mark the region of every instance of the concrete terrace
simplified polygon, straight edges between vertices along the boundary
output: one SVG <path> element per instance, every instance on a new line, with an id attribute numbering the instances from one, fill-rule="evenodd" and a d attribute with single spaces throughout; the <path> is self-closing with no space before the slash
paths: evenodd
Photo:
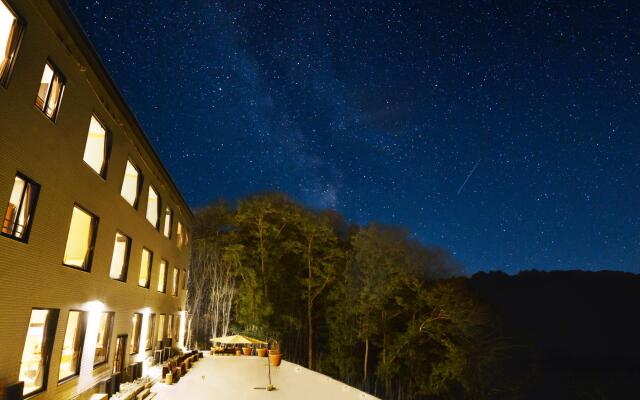
<path id="1" fill-rule="evenodd" d="M 376 398 L 366 393 L 328 377 L 295 364 L 283 360 L 281 366 L 271 368 L 272 384 L 276 387 L 276 391 L 256 390 L 255 386 L 265 388 L 268 383 L 267 359 L 255 357 L 207 356 L 196 363 L 192 369 L 177 383 L 170 386 L 163 383 L 156 383 L 150 391 L 157 393 L 154 400 L 199 399 L 234 400 L 270 399 L 277 400 L 327 400 L 371 400 Z"/>

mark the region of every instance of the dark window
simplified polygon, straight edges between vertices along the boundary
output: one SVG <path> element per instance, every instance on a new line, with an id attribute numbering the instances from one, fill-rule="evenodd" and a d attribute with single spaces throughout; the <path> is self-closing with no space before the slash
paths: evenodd
<path id="1" fill-rule="evenodd" d="M 90 269 L 98 224 L 98 218 L 94 215 L 76 205 L 73 209 L 63 261 L 64 265 L 84 270 L 89 272 Z"/>
<path id="2" fill-rule="evenodd" d="M 29 324 L 26 331 L 26 336 L 23 349 L 19 375 L 18 379 L 24 382 L 23 396 L 25 397 L 46 390 L 48 374 L 52 350 L 59 313 L 59 309 L 39 309 L 33 308 L 31 314 Z"/>
<path id="3" fill-rule="evenodd" d="M 61 73 L 50 63 L 48 62 L 45 66 L 39 87 L 37 96 L 34 104 L 52 120 L 55 120 L 58 113 L 64 90 L 65 84 L 65 80 Z"/>
<path id="4" fill-rule="evenodd" d="M 7 87 L 8 80 L 12 70 L 24 28 L 23 20 L 18 16 L 5 0 L 0 0 L 0 85 Z"/>
<path id="5" fill-rule="evenodd" d="M 14 183 L 3 222 L 2 229 L 2 234 L 20 241 L 27 242 L 38 197 L 40 186 L 21 174 L 17 174 L 15 178 Z"/>
<path id="6" fill-rule="evenodd" d="M 84 342 L 87 314 L 86 312 L 73 310 L 69 312 L 65 333 L 62 352 L 60 362 L 58 381 L 63 381 L 79 374 L 80 368 L 80 364 Z"/>

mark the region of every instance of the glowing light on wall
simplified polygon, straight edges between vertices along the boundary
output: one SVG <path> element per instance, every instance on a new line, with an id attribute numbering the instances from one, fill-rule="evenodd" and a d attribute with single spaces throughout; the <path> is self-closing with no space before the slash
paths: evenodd
<path id="1" fill-rule="evenodd" d="M 94 360 L 100 320 L 105 307 L 103 302 L 95 300 L 85 303 L 83 308 L 88 311 L 87 324 L 80 368 L 80 374 L 78 382 L 78 391 L 84 391 L 95 385 L 95 381 L 92 375 L 94 364 Z"/>
<path id="2" fill-rule="evenodd" d="M 180 311 L 179 313 L 180 317 L 179 330 L 179 342 L 178 344 L 180 348 L 184 349 L 185 348 L 185 344 L 186 322 L 186 311 Z"/>

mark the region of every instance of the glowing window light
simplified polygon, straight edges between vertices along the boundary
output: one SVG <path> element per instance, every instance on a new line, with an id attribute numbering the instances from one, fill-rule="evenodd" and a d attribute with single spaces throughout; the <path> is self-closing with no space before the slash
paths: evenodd
<path id="1" fill-rule="evenodd" d="M 76 206 L 73 209 L 63 261 L 64 265 L 88 270 L 90 265 L 98 218 Z"/>
<path id="2" fill-rule="evenodd" d="M 84 162 L 92 168 L 95 172 L 104 177 L 106 171 L 107 157 L 107 132 L 105 128 L 98 120 L 95 116 L 92 116 L 90 122 L 83 158 Z"/>
<path id="3" fill-rule="evenodd" d="M 146 218 L 154 227 L 158 228 L 159 218 L 160 200 L 156 190 L 153 186 L 149 186 L 147 207 L 146 214 Z"/>
<path id="4" fill-rule="evenodd" d="M 136 207 L 139 192 L 140 182 L 142 178 L 138 170 L 132 162 L 128 160 L 127 162 L 121 190 L 121 195 L 131 206 Z"/>
<path id="5" fill-rule="evenodd" d="M 145 248 L 143 248 L 142 253 L 139 278 L 138 283 L 139 287 L 149 288 L 151 272 L 153 253 Z"/>

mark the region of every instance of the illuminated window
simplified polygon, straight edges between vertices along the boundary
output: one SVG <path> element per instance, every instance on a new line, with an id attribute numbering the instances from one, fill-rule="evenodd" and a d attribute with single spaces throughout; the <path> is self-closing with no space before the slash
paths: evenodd
<path id="1" fill-rule="evenodd" d="M 59 311 L 55 309 L 32 309 L 31 315 L 24 345 L 21 362 L 19 376 L 19 380 L 24 382 L 23 396 L 27 396 L 46 389 L 49 365 Z"/>
<path id="2" fill-rule="evenodd" d="M 157 287 L 157 291 L 164 293 L 166 292 L 167 274 L 168 263 L 164 260 L 160 260 L 159 271 L 159 278 Z"/>
<path id="3" fill-rule="evenodd" d="M 185 290 L 186 290 L 187 281 L 188 275 L 187 270 L 183 270 L 183 280 L 182 289 Z"/>
<path id="4" fill-rule="evenodd" d="M 97 173 L 104 178 L 106 175 L 106 170 L 108 158 L 108 147 L 109 147 L 107 130 L 104 127 L 94 115 L 91 119 L 83 158 L 84 162 L 88 165 Z"/>
<path id="5" fill-rule="evenodd" d="M 174 342 L 177 342 L 179 338 L 180 314 L 176 314 L 173 319 L 174 320 L 173 327 L 173 334 Z"/>
<path id="6" fill-rule="evenodd" d="M 155 320 L 155 314 L 150 314 L 147 321 L 147 331 L 146 342 L 146 346 L 145 350 L 151 350 L 153 347 L 153 339 L 154 335 L 153 335 Z"/>
<path id="7" fill-rule="evenodd" d="M 113 312 L 102 312 L 99 321 L 94 360 L 94 367 L 107 362 L 108 358 L 110 344 L 110 340 L 113 322 Z"/>
<path id="8" fill-rule="evenodd" d="M 86 313 L 81 311 L 69 311 L 62 352 L 60 361 L 59 376 L 59 382 L 68 378 L 79 374 L 81 357 L 84 341 L 84 337 L 86 325 Z"/>
<path id="9" fill-rule="evenodd" d="M 146 213 L 146 217 L 149 222 L 156 228 L 158 228 L 159 224 L 160 199 L 155 189 L 151 186 L 149 186 L 147 208 Z"/>
<path id="10" fill-rule="evenodd" d="M 113 252 L 110 270 L 110 277 L 115 280 L 126 281 L 128 266 L 130 250 L 131 239 L 123 234 L 116 232 Z"/>
<path id="11" fill-rule="evenodd" d="M 132 321 L 132 327 L 130 347 L 130 354 L 134 354 L 139 353 L 140 347 L 140 338 L 142 322 L 142 314 L 138 313 L 134 313 Z"/>
<path id="12" fill-rule="evenodd" d="M 65 265 L 86 270 L 90 269 L 91 262 L 98 222 L 98 218 L 76 205 L 73 210 L 63 261 Z"/>
<path id="13" fill-rule="evenodd" d="M 36 106 L 47 115 L 50 119 L 55 120 L 61 101 L 65 86 L 64 79 L 59 71 L 51 64 L 47 63 L 44 69 L 35 103 Z"/>
<path id="14" fill-rule="evenodd" d="M 173 326 L 173 314 L 172 316 L 171 314 L 167 316 L 167 331 L 166 329 L 167 336 L 168 338 L 172 338 Z"/>
<path id="15" fill-rule="evenodd" d="M 27 241 L 40 188 L 38 184 L 19 174 L 15 178 L 13 187 L 5 215 L 2 225 L 2 234 L 20 241 Z"/>
<path id="16" fill-rule="evenodd" d="M 164 314 L 160 314 L 159 316 L 157 329 L 156 334 L 156 344 L 157 344 L 159 348 L 163 347 L 162 342 L 164 340 L 165 336 L 165 316 Z"/>
<path id="17" fill-rule="evenodd" d="M 179 221 L 178 220 L 177 226 L 176 239 L 178 248 L 181 249 L 184 243 L 184 236 L 182 223 Z"/>
<path id="18" fill-rule="evenodd" d="M 10 72 L 14 62 L 22 32 L 23 24 L 16 14 L 7 4 L 4 0 L 0 0 L 0 84 L 6 86 Z"/>
<path id="19" fill-rule="evenodd" d="M 141 261 L 139 278 L 138 285 L 145 288 L 149 288 L 151 272 L 153 253 L 145 248 L 143 248 L 142 253 Z"/>
<path id="20" fill-rule="evenodd" d="M 179 274 L 179 269 L 177 268 L 173 268 L 172 287 L 172 295 L 177 296 L 178 294 Z"/>
<path id="21" fill-rule="evenodd" d="M 165 210 L 164 226 L 163 231 L 164 236 L 168 238 L 171 238 L 172 221 L 172 212 L 171 210 L 168 206 Z"/>
<path id="22" fill-rule="evenodd" d="M 126 167 L 121 190 L 121 195 L 132 207 L 137 207 L 139 192 L 142 182 L 142 176 L 138 170 L 132 162 L 128 160 Z"/>

